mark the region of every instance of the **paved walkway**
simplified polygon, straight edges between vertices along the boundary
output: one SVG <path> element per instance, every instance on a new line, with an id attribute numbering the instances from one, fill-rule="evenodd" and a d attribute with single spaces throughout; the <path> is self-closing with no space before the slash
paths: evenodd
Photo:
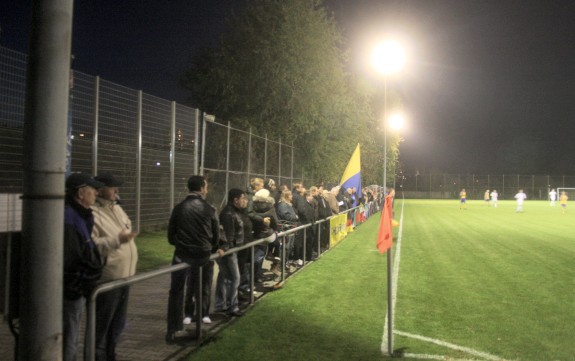
<path id="1" fill-rule="evenodd" d="M 170 280 L 170 275 L 164 275 L 132 285 L 128 313 L 128 321 L 117 351 L 119 361 L 163 361 L 182 360 L 191 352 L 199 346 L 199 341 L 193 340 L 169 345 L 165 343 L 167 303 Z M 1 322 L 0 327 L 0 360 L 14 360 L 14 339 L 6 322 Z M 213 322 L 211 325 L 202 325 L 202 333 L 204 337 L 214 334 L 232 320 L 223 315 L 214 314 L 212 318 Z M 185 326 L 193 334 L 195 330 L 195 324 Z M 214 287 L 217 274 L 217 264 L 214 270 Z M 269 262 L 265 261 L 264 267 L 269 269 Z M 265 282 L 263 286 L 270 286 L 273 282 Z M 265 291 L 265 288 L 256 288 L 256 291 Z M 267 276 L 271 276 L 271 272 L 267 272 Z M 214 298 L 212 296 L 212 311 Z"/>

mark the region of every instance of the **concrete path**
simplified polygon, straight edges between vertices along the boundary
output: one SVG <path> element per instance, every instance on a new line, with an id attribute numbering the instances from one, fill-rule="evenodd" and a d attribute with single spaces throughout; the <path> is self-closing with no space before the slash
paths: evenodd
<path id="1" fill-rule="evenodd" d="M 132 285 L 128 313 L 128 321 L 117 351 L 119 361 L 163 361 L 182 360 L 191 352 L 199 346 L 199 341 L 193 340 L 169 345 L 165 343 L 167 303 L 170 280 L 170 275 L 165 275 Z M 14 360 L 14 338 L 10 332 L 8 324 L 4 321 L 0 325 L 0 360 Z M 213 314 L 212 318 L 213 322 L 211 325 L 202 325 L 203 338 L 212 335 L 221 329 L 232 320 L 224 315 Z M 270 289 L 263 288 L 256 288 L 259 297 L 263 296 Z M 191 333 L 195 334 L 195 324 L 185 326 Z M 214 267 L 214 287 L 217 274 L 217 265 Z M 269 268 L 269 262 L 265 261 L 264 268 Z M 270 286 L 273 282 L 265 282 L 264 286 Z M 271 277 L 271 272 L 266 272 L 267 276 Z M 214 298 L 212 295 L 212 311 Z"/>

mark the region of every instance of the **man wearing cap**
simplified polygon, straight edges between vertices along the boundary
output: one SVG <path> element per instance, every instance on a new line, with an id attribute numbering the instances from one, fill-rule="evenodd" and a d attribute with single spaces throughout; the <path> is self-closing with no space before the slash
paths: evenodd
<path id="1" fill-rule="evenodd" d="M 91 234 L 94 223 L 93 213 L 90 207 L 95 203 L 97 191 L 103 184 L 97 181 L 87 174 L 73 173 L 66 180 L 65 186 L 66 190 L 65 199 L 64 230 L 64 280 L 63 287 L 64 291 L 63 306 L 63 361 L 76 361 L 79 341 L 81 315 L 85 305 L 86 298 L 92 291 L 101 275 L 102 268 L 105 263 L 93 241 Z"/>
<path id="2" fill-rule="evenodd" d="M 94 178 L 104 186 L 99 189 L 96 201 L 92 207 L 94 218 L 94 227 L 92 233 L 92 237 L 102 255 L 108 259 L 104 268 L 100 282 L 102 283 L 129 277 L 135 274 L 138 257 L 136 245 L 134 240 L 138 233 L 132 230 L 132 225 L 129 218 L 117 201 L 118 191 L 123 182 L 110 173 L 102 173 Z M 129 292 L 129 287 L 127 286 L 100 294 L 96 300 L 96 332 L 95 336 L 96 360 L 116 361 L 115 349 L 126 322 Z"/>

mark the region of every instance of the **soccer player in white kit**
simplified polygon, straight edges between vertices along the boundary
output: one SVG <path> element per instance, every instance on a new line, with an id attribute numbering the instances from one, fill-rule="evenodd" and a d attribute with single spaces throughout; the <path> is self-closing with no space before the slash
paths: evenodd
<path id="1" fill-rule="evenodd" d="M 523 189 L 519 189 L 519 191 L 515 196 L 516 201 L 517 199 L 517 205 L 516 212 L 522 212 L 523 210 L 523 205 L 524 201 L 527 197 L 525 193 L 524 194 Z"/>
<path id="2" fill-rule="evenodd" d="M 497 207 L 498 195 L 497 191 L 495 189 L 491 192 L 490 197 L 491 195 L 491 201 L 493 205 L 494 209 L 495 208 Z"/>
<path id="3" fill-rule="evenodd" d="M 549 193 L 550 202 L 550 206 L 555 206 L 555 203 L 557 199 L 557 192 L 553 188 Z"/>

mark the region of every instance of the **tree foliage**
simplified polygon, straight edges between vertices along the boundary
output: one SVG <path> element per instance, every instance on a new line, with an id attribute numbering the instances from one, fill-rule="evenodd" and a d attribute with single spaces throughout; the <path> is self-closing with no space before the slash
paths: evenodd
<path id="1" fill-rule="evenodd" d="M 249 2 L 243 12 L 229 17 L 227 29 L 217 47 L 204 49 L 195 56 L 182 82 L 191 92 L 192 105 L 225 121 L 229 121 L 236 127 L 246 129 L 251 127 L 255 133 L 291 143 L 303 152 L 298 159 L 314 177 L 338 181 L 357 143 L 362 145 L 362 165 L 364 177 L 376 179 L 375 169 L 382 166 L 382 132 L 378 131 L 372 105 L 374 91 L 345 70 L 347 61 L 344 40 L 335 22 L 318 0 L 254 0 Z"/>

